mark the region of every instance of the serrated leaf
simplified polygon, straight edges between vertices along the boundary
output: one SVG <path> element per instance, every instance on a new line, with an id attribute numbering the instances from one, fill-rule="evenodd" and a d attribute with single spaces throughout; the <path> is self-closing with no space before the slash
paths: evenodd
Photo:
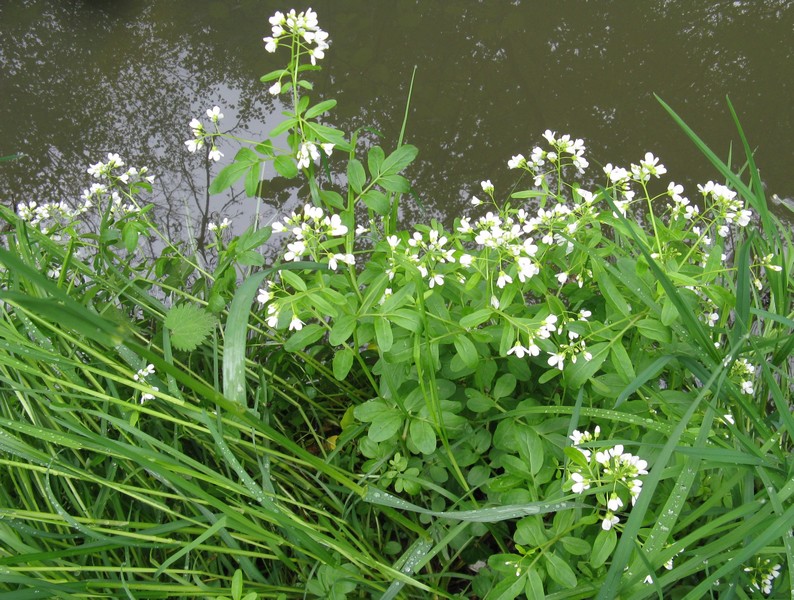
<path id="1" fill-rule="evenodd" d="M 175 349 L 189 352 L 194 350 L 203 343 L 212 331 L 216 323 L 216 318 L 205 309 L 192 304 L 182 304 L 171 308 L 167 313 L 164 323 L 169 331 L 171 344 Z"/>

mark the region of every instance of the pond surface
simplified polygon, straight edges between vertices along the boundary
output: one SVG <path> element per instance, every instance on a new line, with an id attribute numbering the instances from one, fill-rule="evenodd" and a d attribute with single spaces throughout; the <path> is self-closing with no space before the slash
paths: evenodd
<path id="1" fill-rule="evenodd" d="M 794 2 L 781 0 L 694 2 L 687 0 L 452 2 L 444 0 L 326 0 L 313 2 L 321 27 L 330 33 L 331 47 L 316 78 L 314 99 L 335 98 L 339 103 L 328 120 L 347 132 L 366 125 L 383 133 L 379 143 L 389 150 L 396 144 L 413 68 L 417 69 L 405 140 L 420 147 L 420 156 L 409 173 L 424 208 L 403 203 L 406 224 L 438 217 L 448 222 L 463 211 L 482 179 L 490 179 L 505 196 L 515 178 L 505 165 L 512 154 L 529 152 L 546 128 L 585 139 L 592 178 L 602 179 L 598 164 L 629 165 L 651 150 L 668 166 L 668 177 L 684 184 L 694 198 L 694 185 L 718 176 L 654 99 L 656 93 L 675 109 L 719 155 L 728 158 L 732 140 L 735 158 L 741 151 L 724 97 L 730 96 L 756 154 L 768 195 L 794 196 Z M 185 150 L 190 120 L 217 103 L 226 115 L 223 124 L 243 137 L 262 139 L 280 120 L 281 100 L 270 98 L 258 76 L 281 66 L 287 55 L 265 53 L 262 37 L 269 32 L 267 16 L 292 7 L 271 1 L 121 0 L 4 0 L 0 6 L 0 87 L 0 156 L 22 151 L 24 159 L 0 164 L 0 197 L 4 203 L 77 199 L 89 180 L 85 167 L 118 151 L 129 165 L 147 165 L 157 175 L 155 219 L 173 235 L 202 240 L 208 223 L 229 217 L 240 232 L 258 215 L 264 222 L 304 201 L 308 192 L 269 171 L 262 200 L 246 199 L 239 189 L 226 195 L 207 197 L 207 181 L 233 156 L 235 148 L 223 147 L 224 161 L 210 166 Z"/>

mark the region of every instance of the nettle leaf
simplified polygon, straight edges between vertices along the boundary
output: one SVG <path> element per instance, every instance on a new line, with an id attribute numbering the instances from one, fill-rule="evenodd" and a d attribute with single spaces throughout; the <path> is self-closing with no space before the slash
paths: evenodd
<path id="1" fill-rule="evenodd" d="M 178 350 L 187 351 L 193 351 L 206 340 L 216 324 L 216 317 L 203 308 L 192 304 L 182 304 L 171 308 L 167 313 L 164 323 L 169 330 L 171 345 Z"/>

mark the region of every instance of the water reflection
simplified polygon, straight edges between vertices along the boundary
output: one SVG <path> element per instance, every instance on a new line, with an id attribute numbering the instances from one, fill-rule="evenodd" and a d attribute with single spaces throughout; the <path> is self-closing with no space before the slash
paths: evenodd
<path id="1" fill-rule="evenodd" d="M 418 66 L 406 137 L 422 150 L 410 173 L 425 210 L 405 202 L 404 220 L 411 222 L 437 216 L 448 221 L 463 209 L 481 179 L 489 178 L 505 193 L 514 180 L 505 165 L 511 154 L 528 151 L 546 127 L 585 138 L 596 178 L 598 161 L 628 164 L 652 149 L 667 164 L 670 175 L 690 186 L 716 175 L 657 104 L 652 93 L 660 94 L 724 157 L 734 136 L 723 98 L 729 94 L 741 116 L 770 192 L 792 196 L 788 170 L 794 156 L 790 142 L 794 137 L 790 99 L 794 90 L 794 3 L 780 0 L 697 3 L 670 0 L 643 3 L 623 1 L 539 3 L 452 3 L 439 0 L 394 3 L 383 1 L 324 0 L 312 3 L 333 42 L 316 84 L 316 95 L 340 100 L 331 120 L 347 131 L 366 126 L 382 131 L 383 138 L 365 132 L 363 141 L 392 148 L 399 133 L 411 72 Z M 257 76 L 278 66 L 278 58 L 263 52 L 267 15 L 286 6 L 271 1 L 191 2 L 13 0 L 0 5 L 0 59 L 3 69 L 0 115 L 0 155 L 23 150 L 28 159 L 1 165 L 0 192 L 5 202 L 76 198 L 88 180 L 82 169 L 111 151 L 121 152 L 128 164 L 147 165 L 159 175 L 156 217 L 171 235 L 193 239 L 200 249 L 208 223 L 229 217 L 242 231 L 258 212 L 264 221 L 302 201 L 306 192 L 269 172 L 261 204 L 243 198 L 240 189 L 219 197 L 206 196 L 207 181 L 220 168 L 184 151 L 190 119 L 217 103 L 228 117 L 223 123 L 243 137 L 260 138 L 278 122 L 280 106 L 267 95 Z M 222 147 L 228 162 L 236 149 Z"/>

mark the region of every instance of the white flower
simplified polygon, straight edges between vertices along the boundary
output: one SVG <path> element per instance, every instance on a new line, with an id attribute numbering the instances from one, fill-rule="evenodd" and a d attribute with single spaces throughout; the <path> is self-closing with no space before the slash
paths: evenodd
<path id="1" fill-rule="evenodd" d="M 500 289 L 505 287 L 505 285 L 513 282 L 513 279 L 503 271 L 500 271 L 498 277 L 497 281 L 497 285 Z"/>
<path id="2" fill-rule="evenodd" d="M 471 201 L 470 202 L 472 206 L 478 206 L 482 204 L 482 201 L 476 197 L 472 197 Z"/>
<path id="3" fill-rule="evenodd" d="M 333 236 L 342 236 L 348 233 L 348 229 L 346 225 L 342 224 L 340 215 L 334 213 L 330 218 L 326 217 L 324 220 L 324 224 L 330 228 L 330 234 Z"/>
<path id="4" fill-rule="evenodd" d="M 304 142 L 301 146 L 297 154 L 298 164 L 298 169 L 308 168 L 311 162 L 319 160 L 320 155 L 315 144 L 311 142 Z"/>
<path id="5" fill-rule="evenodd" d="M 272 53 L 276 52 L 278 42 L 272 37 L 264 37 L 263 40 L 265 43 L 265 48 L 267 52 Z"/>
<path id="6" fill-rule="evenodd" d="M 617 495 L 617 494 L 612 493 L 607 503 L 609 510 L 614 512 L 619 510 L 623 505 L 623 503 Z"/>
<path id="7" fill-rule="evenodd" d="M 140 402 L 141 404 L 145 402 L 145 401 L 154 400 L 155 398 L 154 394 L 150 392 L 143 392 L 141 393 Z M 150 391 L 155 392 L 160 390 L 157 386 L 152 386 Z"/>
<path id="8" fill-rule="evenodd" d="M 305 244 L 302 240 L 298 240 L 287 245 L 288 251 L 284 255 L 284 260 L 289 261 L 299 261 L 302 257 L 306 250 Z"/>
<path id="9" fill-rule="evenodd" d="M 327 156 L 331 156 L 333 149 L 335 145 L 332 143 L 322 143 L 320 145 L 322 149 L 326 154 Z"/>
<path id="10" fill-rule="evenodd" d="M 464 267 L 469 267 L 472 263 L 474 258 L 472 255 L 468 254 L 464 254 L 460 256 L 459 261 L 460 265 Z"/>
<path id="11" fill-rule="evenodd" d="M 213 108 L 206 111 L 207 116 L 215 123 L 224 118 L 224 115 L 220 112 L 220 108 L 218 106 L 214 106 Z"/>
<path id="12" fill-rule="evenodd" d="M 499 299 L 496 296 L 492 295 L 490 301 L 491 306 L 494 310 L 498 310 L 500 305 Z"/>
<path id="13" fill-rule="evenodd" d="M 438 273 L 434 273 L 430 275 L 428 284 L 431 289 L 436 285 L 442 286 L 444 282 L 444 276 Z"/>
<path id="14" fill-rule="evenodd" d="M 137 372 L 133 377 L 135 381 L 140 381 L 144 380 L 148 376 L 155 374 L 155 368 L 153 364 L 148 364 L 147 366 L 137 371 Z"/>
<path id="15" fill-rule="evenodd" d="M 513 156 L 507 163 L 510 169 L 514 169 L 519 168 L 526 165 L 526 159 L 522 154 L 518 154 Z"/>
<path id="16" fill-rule="evenodd" d="M 281 91 L 281 83 L 280 81 L 276 81 L 275 83 L 268 88 L 268 92 L 272 95 L 278 95 Z"/>
<path id="17" fill-rule="evenodd" d="M 329 267 L 333 270 L 337 270 L 339 262 L 351 265 L 355 264 L 355 257 L 351 254 L 341 254 L 337 253 L 330 256 L 328 261 Z"/>
<path id="18" fill-rule="evenodd" d="M 589 480 L 585 479 L 580 473 L 576 472 L 571 474 L 571 480 L 575 481 L 571 489 L 575 494 L 581 494 L 585 490 L 590 488 L 590 484 Z"/>
<path id="19" fill-rule="evenodd" d="M 213 145 L 208 155 L 209 159 L 218 162 L 223 155 L 216 146 Z"/>
<path id="20" fill-rule="evenodd" d="M 640 494 L 642 490 L 642 481 L 638 479 L 634 479 L 631 486 L 629 491 L 631 496 L 632 505 L 636 504 L 636 500 Z"/>
<path id="21" fill-rule="evenodd" d="M 203 147 L 204 143 L 203 139 L 191 139 L 193 140 L 188 140 L 184 142 L 188 149 L 189 153 L 195 153 L 197 149 Z"/>
<path id="22" fill-rule="evenodd" d="M 273 302 L 267 306 L 267 315 L 266 322 L 268 326 L 272 328 L 276 328 L 278 324 L 279 310 L 279 305 L 275 302 Z"/>
<path id="23" fill-rule="evenodd" d="M 270 290 L 266 288 L 260 288 L 258 292 L 257 301 L 261 304 L 266 304 L 272 297 Z"/>
<path id="24" fill-rule="evenodd" d="M 291 331 L 299 331 L 304 327 L 304 322 L 299 319 L 297 315 L 294 315 L 292 318 L 288 329 Z"/>
<path id="25" fill-rule="evenodd" d="M 494 191 L 494 187 L 490 180 L 483 180 L 485 181 L 481 181 L 481 185 L 482 189 L 485 193 L 492 194 Z"/>
<path id="26" fill-rule="evenodd" d="M 606 515 L 602 522 L 602 529 L 606 531 L 610 530 L 615 524 L 619 523 L 619 518 L 610 511 L 606 513 Z"/>
<path id="27" fill-rule="evenodd" d="M 559 370 L 563 370 L 565 354 L 561 353 L 550 353 L 550 356 L 547 362 L 548 362 L 549 366 L 554 367 L 556 366 Z"/>
<path id="28" fill-rule="evenodd" d="M 518 340 L 513 347 L 507 351 L 507 355 L 515 354 L 514 355 L 519 358 L 522 358 L 527 355 L 531 354 L 531 350 L 521 345 L 521 344 Z"/>
<path id="29" fill-rule="evenodd" d="M 564 272 L 563 272 L 556 275 L 556 279 L 557 279 L 560 285 L 562 285 L 567 281 L 568 277 L 568 273 Z"/>

